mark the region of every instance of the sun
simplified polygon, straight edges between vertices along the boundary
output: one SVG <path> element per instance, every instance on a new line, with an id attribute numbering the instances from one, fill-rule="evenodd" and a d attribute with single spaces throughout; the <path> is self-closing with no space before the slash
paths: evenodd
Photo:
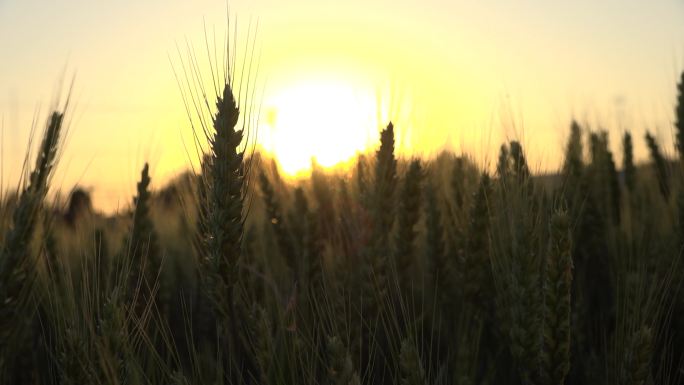
<path id="1" fill-rule="evenodd" d="M 319 165 L 328 168 L 341 164 L 368 148 L 377 136 L 377 102 L 372 90 L 337 79 L 312 77 L 308 79 L 300 79 L 296 82 L 280 87 L 273 93 L 265 97 L 262 118 L 259 133 L 259 141 L 264 150 L 276 158 L 283 171 L 291 176 L 310 169 L 313 159 Z"/>

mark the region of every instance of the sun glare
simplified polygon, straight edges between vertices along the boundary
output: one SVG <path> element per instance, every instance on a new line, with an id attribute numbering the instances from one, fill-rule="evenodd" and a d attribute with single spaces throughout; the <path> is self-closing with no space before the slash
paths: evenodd
<path id="1" fill-rule="evenodd" d="M 292 176 L 310 169 L 313 160 L 323 167 L 330 168 L 345 162 L 367 148 L 377 137 L 377 103 L 373 92 L 339 80 L 319 79 L 307 79 L 281 88 L 265 98 L 264 103 L 262 123 L 260 130 L 260 142 L 264 149 L 277 159 L 284 172 Z"/>

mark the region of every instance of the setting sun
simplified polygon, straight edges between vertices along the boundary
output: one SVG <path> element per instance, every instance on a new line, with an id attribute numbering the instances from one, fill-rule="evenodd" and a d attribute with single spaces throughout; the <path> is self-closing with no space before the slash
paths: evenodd
<path id="1" fill-rule="evenodd" d="M 369 144 L 374 142 L 377 135 L 376 117 L 378 108 L 375 97 L 371 91 L 330 77 L 326 79 L 314 78 L 303 79 L 279 89 L 264 100 L 262 124 L 259 129 L 259 140 L 264 149 L 277 159 L 285 173 L 292 175 L 309 168 L 313 160 L 324 167 L 331 167 L 345 161 L 368 148 Z"/>

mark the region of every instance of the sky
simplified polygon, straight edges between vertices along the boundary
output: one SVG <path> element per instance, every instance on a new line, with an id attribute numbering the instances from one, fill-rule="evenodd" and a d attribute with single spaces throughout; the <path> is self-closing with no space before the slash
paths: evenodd
<path id="1" fill-rule="evenodd" d="M 53 184 L 56 189 L 69 190 L 75 183 L 90 189 L 96 206 L 109 212 L 129 206 L 142 165 L 149 161 L 156 188 L 197 162 L 191 125 L 182 97 L 190 56 L 195 57 L 207 85 L 212 66 L 207 58 L 215 53 L 221 59 L 227 31 L 235 57 L 236 86 L 250 72 L 248 97 L 241 98 L 243 115 L 251 121 L 257 146 L 277 158 L 287 175 L 305 172 L 314 156 L 322 166 L 332 166 L 376 146 L 379 130 L 391 119 L 397 128 L 397 152 L 402 157 L 429 156 L 445 149 L 468 154 L 482 166 L 493 163 L 501 141 L 515 139 L 523 142 L 533 170 L 557 171 L 571 119 L 575 118 L 590 130 L 608 129 L 616 158 L 620 161 L 620 137 L 627 128 L 635 135 L 637 160 L 648 156 L 642 138 L 646 129 L 656 133 L 666 152 L 673 153 L 673 112 L 677 82 L 684 65 L 684 1 L 582 0 L 571 1 L 537 0 L 502 1 L 384 0 L 277 0 L 129 0 L 107 1 L 71 0 L 0 0 L 0 112 L 2 177 L 3 187 L 16 185 L 32 128 L 41 130 L 49 110 L 62 101 L 74 78 L 68 113 L 69 131 Z"/>

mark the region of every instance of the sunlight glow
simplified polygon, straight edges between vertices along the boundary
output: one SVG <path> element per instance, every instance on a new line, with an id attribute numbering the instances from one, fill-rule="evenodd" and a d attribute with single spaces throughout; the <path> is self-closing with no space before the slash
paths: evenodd
<path id="1" fill-rule="evenodd" d="M 266 151 L 277 158 L 284 172 L 292 176 L 300 172 L 309 170 L 313 159 L 320 165 L 327 168 L 333 167 L 353 157 L 373 144 L 377 136 L 376 116 L 377 106 L 376 99 L 372 92 L 342 81 L 330 79 L 311 78 L 302 80 L 282 88 L 266 98 L 264 102 L 262 123 L 259 134 L 261 144 Z"/>

